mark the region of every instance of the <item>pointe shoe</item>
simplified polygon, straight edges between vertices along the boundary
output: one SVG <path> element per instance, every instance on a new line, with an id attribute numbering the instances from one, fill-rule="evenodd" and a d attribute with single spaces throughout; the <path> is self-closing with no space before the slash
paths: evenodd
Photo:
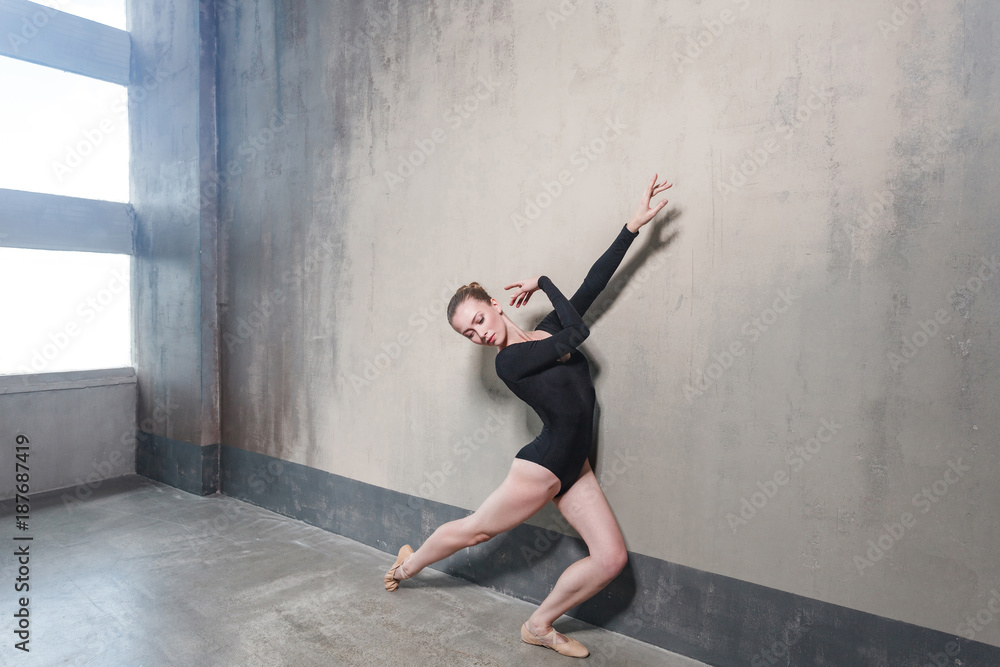
<path id="1" fill-rule="evenodd" d="M 525 623 L 521 627 L 521 637 L 523 641 L 529 644 L 547 647 L 563 655 L 582 658 L 590 655 L 589 650 L 581 643 L 566 636 L 567 642 L 563 643 L 554 643 L 557 634 L 554 629 L 545 635 L 539 636 L 532 633 Z"/>
<path id="2" fill-rule="evenodd" d="M 408 544 L 402 546 L 399 551 L 397 558 L 394 564 L 387 572 L 384 578 L 385 587 L 387 591 L 394 591 L 398 588 L 399 580 L 393 578 L 397 568 L 400 568 L 403 563 L 408 557 L 414 553 L 413 549 Z M 407 578 L 405 574 L 405 570 L 403 570 L 403 578 Z"/>

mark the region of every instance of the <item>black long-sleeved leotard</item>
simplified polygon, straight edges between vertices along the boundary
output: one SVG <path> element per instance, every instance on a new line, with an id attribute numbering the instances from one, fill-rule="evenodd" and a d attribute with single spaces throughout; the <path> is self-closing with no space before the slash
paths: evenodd
<path id="1" fill-rule="evenodd" d="M 570 299 L 566 299 L 547 276 L 539 276 L 538 285 L 548 296 L 554 307 L 535 329 L 552 333 L 549 338 L 510 344 L 498 352 L 495 363 L 497 374 L 512 391 L 535 411 L 543 422 L 543 430 L 533 441 L 519 450 L 515 457 L 532 461 L 550 470 L 559 478 L 561 485 L 556 497 L 563 495 L 577 479 L 589 454 L 593 440 L 593 419 L 596 396 L 586 356 L 576 348 L 590 333 L 582 317 L 610 280 L 638 232 L 632 233 L 624 225 L 610 248 L 595 262 L 578 290 Z M 568 353 L 570 357 L 564 362 L 558 360 Z"/>

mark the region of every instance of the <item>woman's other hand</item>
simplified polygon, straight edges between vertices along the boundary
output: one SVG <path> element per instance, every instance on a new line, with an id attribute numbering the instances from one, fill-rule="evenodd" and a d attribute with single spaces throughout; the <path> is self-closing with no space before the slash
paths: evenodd
<path id="1" fill-rule="evenodd" d="M 510 305 L 517 307 L 527 304 L 530 297 L 533 292 L 539 289 L 538 282 L 539 276 L 534 278 L 509 284 L 503 289 L 508 290 L 516 287 L 519 290 L 512 295 Z"/>
<path id="2" fill-rule="evenodd" d="M 627 223 L 627 227 L 631 232 L 635 233 L 643 226 L 652 220 L 661 209 L 667 204 L 669 200 L 664 200 L 660 202 L 654 207 L 650 209 L 650 201 L 652 197 L 672 187 L 672 183 L 668 183 L 665 179 L 662 183 L 656 184 L 657 173 L 654 174 L 644 191 L 640 202 L 632 219 Z"/>

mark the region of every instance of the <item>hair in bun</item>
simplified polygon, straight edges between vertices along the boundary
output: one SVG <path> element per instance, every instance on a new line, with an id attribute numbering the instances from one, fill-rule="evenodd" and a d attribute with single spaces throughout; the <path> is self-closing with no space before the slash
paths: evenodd
<path id="1" fill-rule="evenodd" d="M 447 318 L 449 323 L 451 323 L 455 310 L 469 298 L 484 302 L 488 304 L 491 298 L 485 289 L 477 282 L 473 281 L 467 285 L 460 287 L 453 296 L 450 301 L 447 310 Z"/>

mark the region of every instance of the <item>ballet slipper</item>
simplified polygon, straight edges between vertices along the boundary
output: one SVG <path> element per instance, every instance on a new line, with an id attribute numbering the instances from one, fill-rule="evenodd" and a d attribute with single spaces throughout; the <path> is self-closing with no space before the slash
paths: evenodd
<path id="1" fill-rule="evenodd" d="M 402 546 L 399 551 L 397 558 L 392 567 L 387 572 L 384 578 L 385 587 L 387 591 L 395 591 L 398 587 L 399 581 L 393 577 L 398 567 L 400 568 L 405 560 L 414 553 L 413 549 L 408 544 Z M 405 569 L 403 578 L 408 578 L 405 574 Z"/>
<path id="2" fill-rule="evenodd" d="M 526 643 L 534 645 L 543 646 L 552 649 L 561 654 L 566 656 L 583 658 L 589 656 L 589 650 L 581 643 L 571 638 L 564 636 L 568 640 L 563 643 L 554 643 L 557 635 L 556 631 L 553 629 L 547 634 L 540 636 L 536 635 L 529 630 L 526 621 L 521 628 L 521 639 Z"/>
<path id="3" fill-rule="evenodd" d="M 398 571 L 401 575 L 398 580 L 401 581 L 410 578 L 411 575 L 407 574 L 405 570 L 405 565 L 414 554 L 410 553 L 409 555 L 405 557 L 402 563 L 401 562 L 398 568 Z"/>

